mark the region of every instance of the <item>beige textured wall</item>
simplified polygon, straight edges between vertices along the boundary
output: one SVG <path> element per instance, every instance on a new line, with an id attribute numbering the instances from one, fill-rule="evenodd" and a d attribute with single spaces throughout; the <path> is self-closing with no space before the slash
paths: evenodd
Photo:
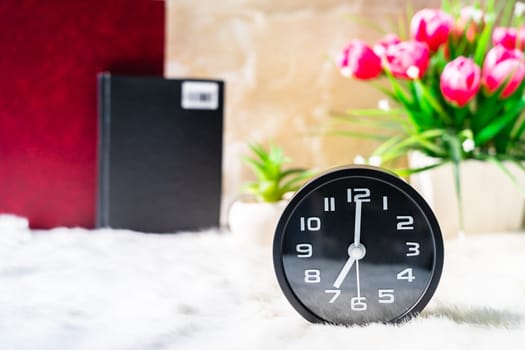
<path id="1" fill-rule="evenodd" d="M 251 177 L 239 161 L 238 156 L 246 152 L 247 141 L 262 141 L 270 139 L 283 146 L 296 165 L 323 169 L 352 162 L 356 154 L 367 154 L 375 146 L 362 140 L 331 137 L 312 136 L 326 121 L 331 110 L 374 107 L 382 96 L 368 85 L 343 78 L 329 58 L 354 36 L 372 42 L 382 36 L 364 25 L 348 19 L 350 15 L 391 28 L 396 19 L 407 8 L 407 2 L 400 0 L 361 0 L 347 1 L 325 0 L 199 0 L 167 0 L 167 43 L 166 76 L 173 77 L 219 78 L 226 81 L 225 145 L 224 156 L 224 201 L 226 205 L 235 197 L 241 182 Z M 438 6 L 438 0 L 415 0 L 411 2 L 414 9 L 426 6 Z"/>

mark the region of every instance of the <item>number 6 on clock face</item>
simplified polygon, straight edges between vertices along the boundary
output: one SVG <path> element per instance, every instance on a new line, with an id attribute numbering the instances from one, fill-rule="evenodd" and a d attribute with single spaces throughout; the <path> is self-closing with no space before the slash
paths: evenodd
<path id="1" fill-rule="evenodd" d="M 348 325 L 375 322 L 398 322 L 418 314 L 428 302 L 436 289 L 443 265 L 443 243 L 438 223 L 430 208 L 417 192 L 403 180 L 378 168 L 363 166 L 357 166 L 332 170 L 315 178 L 296 193 L 283 213 L 276 228 L 273 250 L 274 265 L 279 285 L 294 308 L 309 321 Z"/>
<path id="2" fill-rule="evenodd" d="M 351 309 L 355 311 L 363 311 L 367 309 L 366 297 L 354 297 L 352 298 L 351 299 Z"/>

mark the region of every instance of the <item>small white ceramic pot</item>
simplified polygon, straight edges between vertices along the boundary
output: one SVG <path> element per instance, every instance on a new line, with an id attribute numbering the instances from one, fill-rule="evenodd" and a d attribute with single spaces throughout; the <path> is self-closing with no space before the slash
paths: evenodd
<path id="1" fill-rule="evenodd" d="M 281 215 L 289 201 L 283 200 L 274 203 L 260 202 L 251 197 L 241 197 L 234 202 L 230 208 L 228 217 L 229 221 L 229 226 L 232 233 L 238 240 L 244 244 L 269 248 L 272 245 L 275 229 Z"/>

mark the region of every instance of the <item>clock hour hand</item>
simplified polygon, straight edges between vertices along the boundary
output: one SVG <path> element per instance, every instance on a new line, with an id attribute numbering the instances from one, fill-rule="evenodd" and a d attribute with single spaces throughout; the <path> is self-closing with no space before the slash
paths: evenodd
<path id="1" fill-rule="evenodd" d="M 355 244 L 351 244 L 348 249 L 348 255 L 349 257 L 337 277 L 333 285 L 335 288 L 340 289 L 340 287 L 347 275 L 354 263 L 358 260 L 362 259 L 366 254 L 366 250 L 364 246 L 360 244 L 356 246 Z"/>
<path id="2" fill-rule="evenodd" d="M 351 256 L 350 256 L 344 265 L 337 277 L 333 285 L 335 288 L 340 289 L 340 287 L 350 270 L 352 266 L 356 259 Z"/>

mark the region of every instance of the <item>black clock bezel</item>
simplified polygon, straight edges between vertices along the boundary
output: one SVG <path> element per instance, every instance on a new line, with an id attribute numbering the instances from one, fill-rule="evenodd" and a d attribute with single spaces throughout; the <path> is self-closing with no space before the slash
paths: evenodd
<path id="1" fill-rule="evenodd" d="M 319 175 L 304 185 L 293 197 L 283 212 L 276 227 L 273 244 L 273 258 L 274 268 L 280 287 L 288 301 L 301 316 L 312 323 L 321 323 L 334 324 L 334 323 L 321 318 L 303 304 L 295 294 L 289 283 L 284 270 L 282 251 L 284 239 L 284 231 L 293 212 L 299 203 L 314 190 L 323 184 L 341 178 L 353 176 L 370 177 L 390 183 L 410 197 L 421 210 L 429 223 L 434 245 L 434 261 L 430 281 L 427 285 L 425 291 L 416 303 L 404 313 L 391 320 L 384 320 L 383 323 L 398 323 L 414 317 L 421 312 L 431 299 L 439 283 L 442 271 L 444 259 L 444 250 L 442 234 L 437 220 L 429 205 L 417 191 L 402 179 L 396 175 L 381 168 L 365 165 L 356 165 L 331 169 Z M 356 323 L 348 322 L 343 325 L 353 325 Z"/>

